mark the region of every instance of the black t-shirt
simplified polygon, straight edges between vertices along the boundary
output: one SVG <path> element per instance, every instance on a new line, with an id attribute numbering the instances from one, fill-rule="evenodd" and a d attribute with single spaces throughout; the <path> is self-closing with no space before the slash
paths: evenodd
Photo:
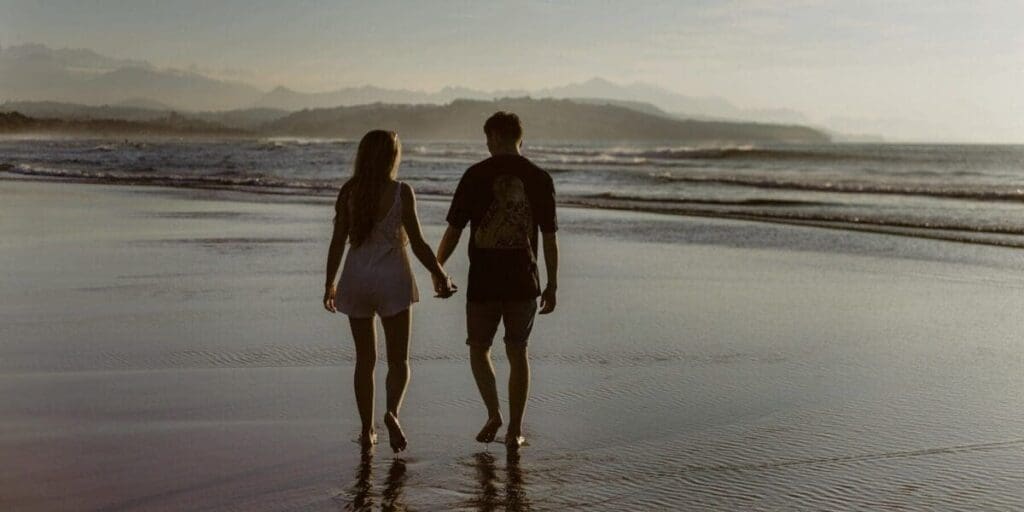
<path id="1" fill-rule="evenodd" d="M 470 262 L 467 297 L 469 301 L 515 300 L 535 298 L 540 294 L 539 274 L 537 266 L 538 228 L 547 234 L 557 231 L 554 187 L 550 175 L 522 156 L 510 154 L 493 156 L 470 167 L 460 180 L 446 219 L 455 228 L 462 229 L 470 222 L 469 258 Z"/>

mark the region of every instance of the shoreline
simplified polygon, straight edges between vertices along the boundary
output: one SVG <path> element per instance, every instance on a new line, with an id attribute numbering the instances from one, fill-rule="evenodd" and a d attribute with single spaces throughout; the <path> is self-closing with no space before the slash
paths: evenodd
<path id="1" fill-rule="evenodd" d="M 643 205 L 657 200 L 635 201 L 633 205 L 613 205 L 597 206 L 601 198 L 576 197 L 568 199 L 559 198 L 558 206 L 607 211 L 638 212 L 676 217 L 709 218 L 795 226 L 886 235 L 958 243 L 1024 249 L 1024 236 L 1016 232 L 999 232 L 941 227 L 937 228 L 924 228 L 912 225 L 887 224 L 872 222 L 853 222 L 822 219 L 807 219 L 791 216 L 763 216 L 726 212 L 711 212 L 681 207 L 671 204 L 661 208 Z M 328 198 L 336 194 L 336 189 L 326 188 L 322 189 L 234 185 L 212 183 L 197 179 L 191 182 L 157 177 L 137 180 L 120 178 L 108 179 L 73 176 L 66 177 L 25 174 L 11 170 L 10 164 L 2 164 L 0 168 L 0 181 L 31 181 L 136 187 L 156 187 L 187 190 L 208 190 L 232 192 L 256 196 L 310 198 Z M 451 196 L 426 192 L 417 192 L 419 198 L 430 201 L 450 201 Z"/>

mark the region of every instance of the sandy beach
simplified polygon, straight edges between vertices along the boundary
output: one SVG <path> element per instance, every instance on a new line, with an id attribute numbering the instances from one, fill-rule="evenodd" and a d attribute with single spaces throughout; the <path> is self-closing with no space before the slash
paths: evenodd
<path id="1" fill-rule="evenodd" d="M 412 381 L 402 416 L 411 447 L 400 459 L 392 456 L 385 441 L 365 460 L 355 444 L 358 422 L 351 389 L 353 350 L 345 316 L 326 314 L 320 303 L 332 200 L 225 191 L 64 183 L 0 176 L 0 510 L 556 510 L 1019 510 L 1024 501 L 1024 250 L 798 226 L 575 208 L 560 209 L 562 256 L 559 311 L 538 321 L 531 344 L 534 379 L 525 428 L 530 444 L 510 459 L 503 446 L 472 441 L 486 416 L 471 378 L 464 344 L 463 295 L 443 302 L 427 293 L 413 311 Z M 447 204 L 423 197 L 420 207 L 427 238 L 437 244 Z M 467 265 L 463 244 L 448 269 L 463 284 Z M 376 381 L 381 410 L 384 370 L 382 352 Z M 429 290 L 429 277 L 417 266 L 420 290 Z M 507 366 L 498 358 L 499 380 L 507 378 Z"/>

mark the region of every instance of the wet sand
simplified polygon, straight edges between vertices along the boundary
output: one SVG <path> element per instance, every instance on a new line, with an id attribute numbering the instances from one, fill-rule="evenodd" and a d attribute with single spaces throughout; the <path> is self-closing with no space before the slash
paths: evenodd
<path id="1" fill-rule="evenodd" d="M 384 434 L 373 456 L 362 460 L 354 440 L 359 427 L 350 385 L 353 355 L 346 319 L 323 312 L 320 302 L 331 206 L 328 200 L 213 191 L 40 182 L 6 177 L 0 185 L 0 510 L 341 510 L 404 507 L 414 510 L 879 510 L 1008 510 L 1024 508 L 1024 251 L 818 228 L 567 208 L 561 209 L 563 264 L 558 312 L 538 320 L 531 346 L 534 379 L 526 426 L 530 445 L 511 460 L 501 445 L 482 446 L 472 440 L 485 418 L 469 372 L 462 319 L 463 298 L 425 300 L 414 308 L 413 379 L 402 417 L 411 448 L 401 459 L 391 456 Z M 420 204 L 429 240 L 439 240 L 444 204 L 425 200 Z M 449 268 L 464 283 L 467 261 L 463 244 Z M 378 372 L 378 416 L 383 414 L 383 353 Z M 426 273 L 417 268 L 421 291 L 430 286 Z M 499 380 L 507 378 L 507 366 L 498 358 Z"/>

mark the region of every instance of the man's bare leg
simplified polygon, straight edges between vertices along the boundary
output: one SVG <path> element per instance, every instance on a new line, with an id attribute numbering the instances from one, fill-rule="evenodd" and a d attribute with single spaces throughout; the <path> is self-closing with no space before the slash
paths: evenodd
<path id="1" fill-rule="evenodd" d="M 522 424 L 529 392 L 530 378 L 530 371 L 527 348 L 526 344 L 506 344 L 506 352 L 510 366 L 509 388 L 510 422 L 506 435 L 506 445 L 510 448 L 517 449 L 525 443 L 525 438 L 522 433 Z"/>
<path id="2" fill-rule="evenodd" d="M 482 399 L 488 411 L 488 419 L 476 438 L 478 442 L 489 443 L 493 441 L 498 430 L 502 424 L 502 420 L 496 387 L 494 368 L 490 356 L 490 347 L 470 345 L 470 356 L 472 372 Z"/>

